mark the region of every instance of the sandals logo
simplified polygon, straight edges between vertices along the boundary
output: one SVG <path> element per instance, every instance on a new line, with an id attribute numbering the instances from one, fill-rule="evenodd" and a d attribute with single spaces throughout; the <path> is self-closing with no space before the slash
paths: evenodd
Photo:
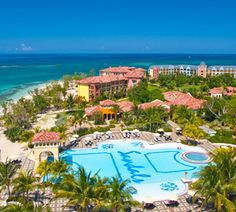
<path id="1" fill-rule="evenodd" d="M 147 178 L 150 178 L 151 176 L 152 175 L 142 174 L 140 171 L 140 169 L 146 168 L 143 166 L 134 165 L 134 160 L 133 162 L 131 154 L 141 154 L 141 153 L 137 151 L 133 151 L 125 152 L 118 151 L 118 152 L 122 158 L 122 162 L 123 161 L 125 162 L 124 166 L 128 168 L 127 169 L 130 173 L 132 181 L 136 183 L 140 183 L 144 181 L 146 177 Z"/>

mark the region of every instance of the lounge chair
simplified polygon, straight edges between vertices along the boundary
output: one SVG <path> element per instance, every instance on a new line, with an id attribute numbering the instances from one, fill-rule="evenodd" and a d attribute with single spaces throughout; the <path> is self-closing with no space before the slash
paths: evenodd
<path id="1" fill-rule="evenodd" d="M 149 210 L 153 210 L 155 207 L 156 206 L 152 203 L 144 203 L 144 209 Z"/>
<path id="2" fill-rule="evenodd" d="M 179 202 L 174 200 L 167 200 L 169 201 L 165 201 L 164 204 L 168 207 L 177 207 L 179 204 Z"/>

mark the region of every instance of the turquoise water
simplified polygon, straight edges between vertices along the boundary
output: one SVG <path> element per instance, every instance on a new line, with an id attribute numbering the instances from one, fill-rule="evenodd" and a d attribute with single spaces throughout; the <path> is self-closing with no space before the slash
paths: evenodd
<path id="1" fill-rule="evenodd" d="M 236 55 L 201 55 L 179 54 L 53 54 L 21 55 L 0 55 L 0 100 L 13 99 L 15 100 L 24 95 L 34 86 L 53 80 L 59 80 L 63 75 L 83 72 L 88 74 L 91 69 L 97 74 L 99 69 L 105 68 L 111 66 L 139 66 L 147 69 L 150 66 L 156 64 L 193 64 L 198 65 L 201 61 L 205 61 L 209 65 L 236 65 Z"/>
<path id="2" fill-rule="evenodd" d="M 199 171 L 202 165 L 198 165 L 187 162 L 182 159 L 181 155 L 186 149 L 182 148 L 181 150 L 177 149 L 176 145 L 170 146 L 167 148 L 158 148 L 158 146 L 149 146 L 153 149 L 148 149 L 148 145 L 145 141 L 133 140 L 125 141 L 120 140 L 118 141 L 111 141 L 100 144 L 97 149 L 74 149 L 63 152 L 60 157 L 70 164 L 75 172 L 81 166 L 85 167 L 87 171 L 94 173 L 98 171 L 100 176 L 105 177 L 119 176 L 122 179 L 131 179 L 131 185 L 137 189 L 139 198 L 145 195 L 142 193 L 151 186 L 156 187 L 156 190 L 165 196 L 171 193 L 176 193 L 178 194 L 182 192 L 186 189 L 181 180 L 185 176 L 185 172 L 187 172 L 189 178 L 194 177 L 195 173 Z M 108 147 L 112 146 L 112 148 Z"/>
<path id="3" fill-rule="evenodd" d="M 191 152 L 189 153 L 188 153 L 184 156 L 187 158 L 194 161 L 205 161 L 209 158 L 206 154 L 198 153 Z"/>

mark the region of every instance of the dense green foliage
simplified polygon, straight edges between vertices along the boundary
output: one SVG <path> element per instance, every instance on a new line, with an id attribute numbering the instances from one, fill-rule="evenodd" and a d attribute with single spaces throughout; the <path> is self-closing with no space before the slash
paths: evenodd
<path id="1" fill-rule="evenodd" d="M 153 132 L 158 132 L 156 131 L 160 128 L 165 128 L 166 124 L 166 120 L 168 119 L 168 114 L 166 110 L 162 107 L 157 107 L 151 108 L 144 110 L 139 109 L 136 105 L 130 113 L 124 113 L 123 116 L 122 121 L 123 119 L 124 124 L 130 127 L 137 128 L 141 130 Z"/>
<path id="2" fill-rule="evenodd" d="M 229 149 L 219 149 L 213 157 L 213 163 L 212 163 L 205 167 L 204 166 L 198 175 L 199 180 L 194 183 L 192 187 L 197 190 L 195 197 L 199 196 L 204 198 L 203 206 L 209 203 L 214 203 L 214 206 L 217 211 L 221 212 L 223 211 L 234 212 L 236 208 L 236 201 L 235 197 L 236 187 L 236 149 L 231 148 Z"/>
<path id="3" fill-rule="evenodd" d="M 129 100 L 130 100 L 135 103 L 138 104 L 152 101 L 157 99 L 164 100 L 164 97 L 160 89 L 156 88 L 152 89 L 148 89 L 148 82 L 145 80 L 143 80 L 136 86 L 132 89 L 128 91 L 128 96 Z"/>

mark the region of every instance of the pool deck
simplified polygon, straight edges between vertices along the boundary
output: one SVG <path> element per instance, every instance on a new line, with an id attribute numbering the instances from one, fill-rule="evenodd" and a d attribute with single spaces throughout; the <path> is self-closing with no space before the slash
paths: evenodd
<path id="1" fill-rule="evenodd" d="M 171 212 L 173 211 L 186 212 L 191 210 L 192 212 L 203 211 L 211 211 L 209 210 L 201 210 L 199 205 L 195 204 L 191 205 L 186 202 L 186 198 L 189 196 L 186 193 L 179 196 L 178 203 L 179 201 L 179 206 L 175 207 L 167 207 L 164 201 L 158 201 L 154 202 L 155 208 L 151 210 L 155 212 Z M 149 132 L 141 132 L 139 137 L 130 136 L 130 139 L 135 139 L 147 141 L 151 148 L 153 144 L 162 144 L 162 145 L 170 143 L 177 143 L 176 141 L 178 138 L 175 133 L 171 134 L 172 140 L 166 140 L 163 136 L 160 141 L 156 142 L 154 139 L 154 134 Z M 56 212 L 65 211 L 75 211 L 72 209 L 66 208 L 64 207 L 66 203 L 66 199 L 52 199 L 52 195 L 50 195 L 45 198 L 45 194 L 38 197 L 44 204 L 48 204 L 52 210 Z M 72 146 L 67 148 L 97 148 L 98 144 L 104 142 L 108 139 L 104 136 L 98 140 L 93 139 L 93 134 L 91 135 L 82 136 L 76 146 Z M 21 169 L 25 171 L 34 170 L 34 161 L 29 159 L 26 157 L 21 157 L 20 160 L 22 160 L 22 167 Z M 217 148 L 214 145 L 207 141 L 204 141 L 198 146 L 211 153 Z M 108 140 L 122 140 L 124 139 L 122 132 L 118 131 L 112 132 L 113 137 Z M 93 144 L 90 146 L 86 146 L 85 143 L 86 137 L 91 137 Z M 150 210 L 145 210 L 137 208 L 131 209 L 136 212 L 143 211 L 150 211 Z"/>

